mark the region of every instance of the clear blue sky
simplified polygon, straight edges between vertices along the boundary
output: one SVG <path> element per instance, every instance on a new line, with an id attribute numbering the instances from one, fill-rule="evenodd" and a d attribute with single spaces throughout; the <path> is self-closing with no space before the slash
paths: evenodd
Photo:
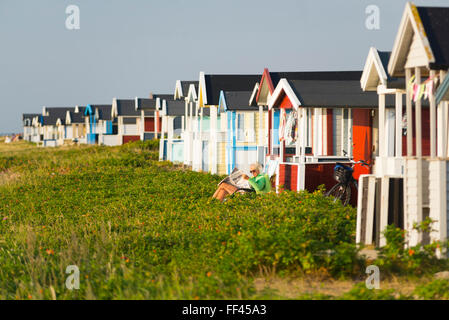
<path id="1" fill-rule="evenodd" d="M 69 106 L 93 103 L 111 103 L 113 97 L 125 98 L 146 97 L 151 92 L 172 93 L 177 79 L 196 80 L 201 70 L 210 73 L 261 73 L 266 66 L 273 71 L 328 70 L 361 70 L 370 45 L 383 50 L 391 50 L 406 1 L 400 0 L 269 0 L 70 0 L 0 0 L 0 132 L 21 132 L 21 113 L 40 113 L 43 106 Z M 365 29 L 365 8 L 372 3 L 380 8 L 380 30 Z M 66 30 L 66 7 L 72 3 L 80 8 L 80 30 Z M 447 6 L 448 0 L 414 1 L 416 5 Z"/>

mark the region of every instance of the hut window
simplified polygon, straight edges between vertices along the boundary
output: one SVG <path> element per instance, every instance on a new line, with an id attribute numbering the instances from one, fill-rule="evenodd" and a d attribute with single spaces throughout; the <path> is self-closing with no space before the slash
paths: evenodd
<path id="1" fill-rule="evenodd" d="M 244 118 L 244 114 L 240 113 L 237 113 L 237 125 L 236 123 L 237 129 L 237 141 L 244 141 L 245 139 L 245 133 Z"/>
<path id="2" fill-rule="evenodd" d="M 175 130 L 180 129 L 178 130 L 182 129 L 182 117 L 180 116 L 178 116 L 174 118 L 174 128 Z"/>
<path id="3" fill-rule="evenodd" d="M 296 154 L 296 142 L 297 138 L 296 134 L 297 134 L 296 128 L 297 124 L 297 115 L 296 111 L 288 110 L 286 110 L 287 115 L 286 116 L 286 122 L 284 135 L 285 143 L 285 154 L 289 155 L 293 155 Z M 289 122 L 292 122 L 290 121 L 294 121 L 292 125 L 293 127 L 289 128 Z M 288 133 L 289 129 L 295 131 L 295 133 Z"/>
<path id="4" fill-rule="evenodd" d="M 342 155 L 342 109 L 334 109 L 332 114 L 333 120 L 332 119 L 333 126 L 332 131 L 333 129 L 333 154 L 338 156 Z"/>
<path id="5" fill-rule="evenodd" d="M 123 124 L 136 124 L 137 120 L 137 118 L 123 118 Z"/>
<path id="6" fill-rule="evenodd" d="M 351 157 L 352 155 L 352 119 L 351 110 L 349 109 L 343 109 L 342 126 L 342 155 L 344 155 L 343 151 L 345 151 L 347 155 L 347 156 Z"/>
<path id="7" fill-rule="evenodd" d="M 306 127 L 306 147 L 311 147 L 312 143 L 312 109 L 308 108 L 307 110 Z"/>
<path id="8" fill-rule="evenodd" d="M 280 112 L 281 111 L 272 109 L 273 110 L 272 127 L 272 132 L 270 133 L 272 138 L 272 147 L 271 154 L 274 155 L 279 155 L 280 153 L 279 134 L 280 116 Z"/>
<path id="9" fill-rule="evenodd" d="M 173 122 L 174 130 L 174 135 L 177 139 L 178 138 L 181 136 L 182 130 L 182 116 L 179 116 L 175 117 Z"/>
<path id="10" fill-rule="evenodd" d="M 253 143 L 255 142 L 255 114 L 252 112 L 251 112 L 247 114 L 247 122 L 248 126 L 245 131 L 246 131 L 246 133 L 247 141 Z"/>

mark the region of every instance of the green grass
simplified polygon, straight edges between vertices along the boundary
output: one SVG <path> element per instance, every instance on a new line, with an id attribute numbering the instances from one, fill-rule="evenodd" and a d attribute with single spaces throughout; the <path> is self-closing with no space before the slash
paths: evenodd
<path id="1" fill-rule="evenodd" d="M 358 257 L 354 239 L 356 210 L 350 207 L 344 207 L 325 198 L 320 191 L 295 193 L 270 194 L 262 197 L 254 195 L 236 196 L 222 204 L 210 198 L 222 177 L 190 171 L 166 162 L 157 162 L 157 144 L 136 143 L 114 148 L 91 146 L 67 147 L 55 149 L 42 149 L 23 143 L 0 146 L 0 226 L 0 299 L 210 299 L 275 298 L 282 297 L 282 293 L 270 290 L 258 292 L 252 280 L 268 272 L 277 277 L 320 277 L 324 279 L 353 279 L 364 275 L 365 262 Z M 81 279 L 80 289 L 71 291 L 65 288 L 66 268 L 69 264 L 79 266 Z M 360 290 L 342 297 L 360 297 Z M 298 297 L 328 297 L 319 294 Z M 389 292 L 380 298 L 390 297 Z"/>

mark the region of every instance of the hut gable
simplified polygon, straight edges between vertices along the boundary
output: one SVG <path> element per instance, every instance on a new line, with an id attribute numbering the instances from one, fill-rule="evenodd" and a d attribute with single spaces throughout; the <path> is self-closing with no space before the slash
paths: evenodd
<path id="1" fill-rule="evenodd" d="M 395 77 L 405 76 L 405 68 L 421 67 L 425 67 L 436 70 L 449 68 L 449 36 L 449 8 L 429 7 L 417 7 L 411 3 L 407 3 L 395 41 L 388 67 L 389 74 Z"/>

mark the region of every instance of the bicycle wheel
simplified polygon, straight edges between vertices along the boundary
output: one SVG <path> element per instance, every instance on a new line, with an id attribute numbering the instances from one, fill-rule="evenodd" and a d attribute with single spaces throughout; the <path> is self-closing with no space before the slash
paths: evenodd
<path id="1" fill-rule="evenodd" d="M 351 195 L 351 190 L 349 184 L 347 184 L 339 183 L 331 188 L 326 194 L 326 196 L 331 196 L 334 198 L 334 202 L 340 199 L 343 204 L 343 205 L 347 205 L 349 202 Z"/>
<path id="2" fill-rule="evenodd" d="M 351 188 L 350 184 L 347 184 L 346 186 L 346 190 L 340 200 L 341 200 L 344 206 L 348 205 L 351 199 Z"/>

